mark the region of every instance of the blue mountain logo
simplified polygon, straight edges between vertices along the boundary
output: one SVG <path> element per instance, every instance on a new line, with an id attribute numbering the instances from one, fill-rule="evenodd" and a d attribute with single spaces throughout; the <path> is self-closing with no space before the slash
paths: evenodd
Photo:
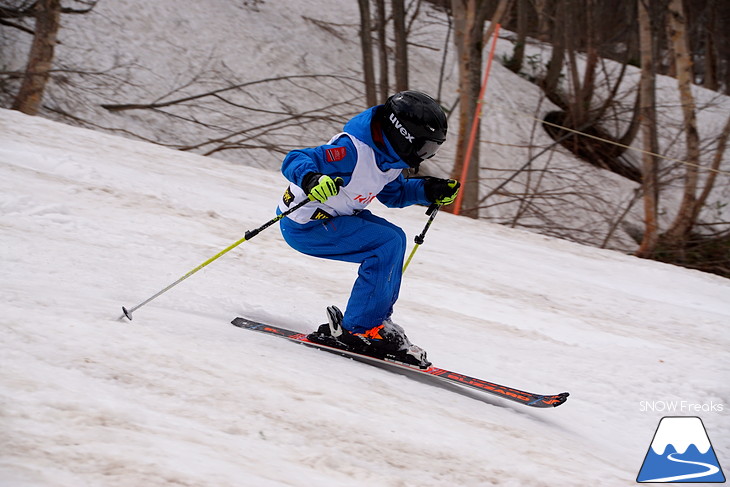
<path id="1" fill-rule="evenodd" d="M 715 483 L 724 483 L 726 479 L 711 444 L 704 425 L 699 417 L 664 417 L 660 421 L 637 478 L 637 482 L 674 483 L 688 483 L 692 482 Z"/>

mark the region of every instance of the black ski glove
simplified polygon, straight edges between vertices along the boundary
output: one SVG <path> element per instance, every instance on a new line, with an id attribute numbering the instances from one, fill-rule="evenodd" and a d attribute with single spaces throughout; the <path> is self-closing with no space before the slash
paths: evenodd
<path id="1" fill-rule="evenodd" d="M 452 179 L 444 179 L 432 177 L 424 177 L 424 187 L 426 198 L 439 205 L 447 205 L 453 203 L 458 193 L 461 184 L 457 181 Z"/>

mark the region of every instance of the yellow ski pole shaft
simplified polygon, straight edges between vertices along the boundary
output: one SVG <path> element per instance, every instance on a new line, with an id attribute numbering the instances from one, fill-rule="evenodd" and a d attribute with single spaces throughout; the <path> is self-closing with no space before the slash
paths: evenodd
<path id="1" fill-rule="evenodd" d="M 307 204 L 312 199 L 306 199 L 293 207 L 280 214 L 254 230 L 247 231 L 243 237 L 230 245 L 218 253 L 188 272 L 177 280 L 139 304 L 130 308 L 122 307 L 123 314 L 117 319 L 122 321 L 125 317 L 131 321 L 132 319 L 132 313 L 169 290 L 194 274 L 231 250 L 246 241 L 249 240 L 265 229 Z"/>
<path id="2" fill-rule="evenodd" d="M 415 245 L 410 254 L 404 265 L 402 272 L 403 274 L 405 272 L 413 257 L 415 253 L 422 243 L 424 242 L 425 236 L 441 206 L 441 205 L 435 203 L 430 206 L 426 212 L 426 214 L 430 216 L 423 230 L 420 234 L 415 237 Z"/>

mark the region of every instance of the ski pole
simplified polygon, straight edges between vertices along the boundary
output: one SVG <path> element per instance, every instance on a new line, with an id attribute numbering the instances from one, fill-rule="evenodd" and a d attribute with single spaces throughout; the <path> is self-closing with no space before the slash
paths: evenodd
<path id="1" fill-rule="evenodd" d="M 442 205 L 434 203 L 427 209 L 426 214 L 430 216 L 422 232 L 414 238 L 415 245 L 410 254 L 403 268 L 402 272 L 404 273 L 411 261 L 415 253 L 421 244 L 424 242 L 425 236 L 441 206 Z"/>
<path id="2" fill-rule="evenodd" d="M 275 217 L 254 230 L 247 231 L 243 237 L 230 245 L 215 255 L 188 272 L 180 278 L 139 304 L 130 308 L 122 307 L 123 314 L 117 319 L 122 321 L 125 317 L 132 321 L 132 313 L 169 290 L 195 273 L 242 243 L 254 237 L 259 233 L 270 226 L 292 213 L 311 201 L 311 199 L 306 199 Z"/>

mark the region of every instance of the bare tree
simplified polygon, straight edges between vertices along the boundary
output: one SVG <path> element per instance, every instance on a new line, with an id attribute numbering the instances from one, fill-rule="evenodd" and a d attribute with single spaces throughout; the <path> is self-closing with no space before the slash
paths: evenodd
<path id="1" fill-rule="evenodd" d="M 358 0 L 358 4 L 360 12 L 360 41 L 362 53 L 364 79 L 366 99 L 366 106 L 372 106 L 377 104 L 377 89 L 375 81 L 373 48 L 372 37 L 371 20 L 369 0 Z"/>
<path id="2" fill-rule="evenodd" d="M 631 161 L 624 158 L 625 147 L 631 143 L 638 130 L 639 104 L 635 102 L 633 118 L 628 126 L 621 125 L 623 132 L 616 134 L 604 128 L 614 105 L 618 104 L 619 89 L 625 73 L 627 63 L 625 58 L 617 76 L 606 73 L 599 78 L 599 68 L 604 64 L 600 54 L 609 43 L 604 30 L 597 27 L 610 18 L 611 12 L 605 3 L 599 4 L 599 0 L 567 0 L 558 4 L 554 22 L 556 41 L 544 78 L 539 83 L 550 100 L 562 110 L 550 112 L 546 117 L 545 130 L 554 138 L 562 138 L 569 130 L 577 130 L 590 136 L 586 137 L 576 134 L 567 137 L 562 144 L 581 159 L 597 167 L 609 170 L 639 183 L 641 174 Z M 625 49 L 624 56 L 628 55 L 631 49 Z M 599 91 L 598 81 L 604 84 Z M 614 19 L 612 23 L 621 23 Z"/>
<path id="3" fill-rule="evenodd" d="M 70 2 L 72 6 L 62 6 L 61 0 L 15 1 L 12 5 L 0 4 L 0 24 L 34 35 L 28 55 L 28 60 L 22 73 L 2 73 L 9 78 L 19 77 L 21 81 L 17 92 L 13 98 L 11 108 L 35 116 L 41 108 L 44 94 L 54 71 L 54 54 L 61 22 L 61 14 L 85 14 L 93 10 L 99 0 L 74 0 Z M 34 18 L 34 27 L 31 28 L 23 22 L 30 18 Z M 8 89 L 3 85 L 4 90 Z"/>
<path id="4" fill-rule="evenodd" d="M 560 78 L 563 69 L 565 52 L 565 37 L 563 33 L 564 26 L 563 21 L 566 17 L 566 6 L 565 2 L 558 2 L 554 10 L 556 18 L 552 23 L 552 51 L 550 59 L 548 63 L 546 73 L 539 83 L 549 97 L 556 92 Z M 552 100 L 561 107 L 560 100 Z M 545 9 L 549 5 L 544 5 Z M 542 17 L 549 17 L 545 15 Z"/>
<path id="5" fill-rule="evenodd" d="M 517 0 L 516 4 L 517 16 L 517 36 L 512 56 L 505 62 L 505 67 L 517 73 L 521 71 L 524 60 L 526 39 L 529 26 L 528 23 L 528 18 L 530 7 L 529 0 Z"/>
<path id="6" fill-rule="evenodd" d="M 379 84 L 378 82 L 380 100 L 386 100 L 390 93 L 389 66 L 389 62 L 387 36 L 387 17 L 385 0 L 375 0 L 376 4 L 376 24 L 379 66 Z"/>
<path id="7" fill-rule="evenodd" d="M 469 164 L 466 180 L 461 181 L 463 196 L 459 210 L 463 215 L 478 218 L 479 184 L 479 143 L 474 143 L 469 162 L 465 161 L 472 121 L 475 117 L 481 85 L 482 63 L 482 50 L 494 29 L 508 9 L 511 0 L 500 0 L 496 12 L 491 12 L 487 2 L 476 0 L 452 0 L 451 5 L 454 24 L 454 40 L 457 49 L 459 72 L 459 113 L 457 151 L 451 177 L 461 180 L 464 164 Z M 490 14 L 493 14 L 490 28 L 484 33 L 485 23 Z M 448 208 L 456 212 L 456 208 Z"/>
<path id="8" fill-rule="evenodd" d="M 652 31 L 651 18 L 649 7 L 650 0 L 637 0 L 637 10 L 638 16 L 641 59 L 641 73 L 639 97 L 644 151 L 642 155 L 642 179 L 645 229 L 642 242 L 636 254 L 641 257 L 652 257 L 658 241 L 658 167 L 656 155 L 658 151 L 656 116 L 655 85 L 656 72 L 654 64 L 654 42 L 655 36 Z"/>
<path id="9" fill-rule="evenodd" d="M 380 98 L 384 100 L 390 93 L 388 44 L 386 32 L 388 20 L 385 0 L 375 0 L 376 10 L 376 18 L 374 28 L 370 14 L 369 0 L 358 0 L 360 11 L 361 23 L 360 36 L 363 55 L 364 76 L 366 85 L 366 92 L 369 106 L 375 104 L 379 95 L 374 92 L 379 91 Z M 394 42 L 395 88 L 397 92 L 409 89 L 408 38 L 408 28 L 406 20 L 407 12 L 403 0 L 392 0 L 391 8 L 393 23 Z M 373 48 L 372 31 L 376 31 L 379 62 L 379 81 L 376 88 L 373 63 Z"/>
<path id="10" fill-rule="evenodd" d="M 695 110 L 695 103 L 692 91 L 692 81 L 693 75 L 691 58 L 689 52 L 685 18 L 682 0 L 671 0 L 668 9 L 668 34 L 672 44 L 680 94 L 687 148 L 685 171 L 683 197 L 675 219 L 665 236 L 668 240 L 677 244 L 687 239 L 699 213 L 701 205 L 697 198 L 697 189 L 699 178 L 700 147 Z"/>
<path id="11" fill-rule="evenodd" d="M 730 119 L 713 140 L 700 141 L 696 126 L 697 107 L 690 91 L 692 81 L 702 81 L 702 76 L 691 70 L 691 53 L 705 65 L 716 61 L 702 50 L 716 49 L 710 40 L 698 42 L 699 37 L 717 39 L 724 35 L 707 22 L 709 33 L 699 23 L 720 8 L 715 0 L 704 0 L 673 8 L 674 12 L 691 12 L 684 20 L 685 42 L 694 41 L 695 51 L 677 44 L 676 26 L 668 30 L 666 24 L 683 18 L 668 19 L 666 2 L 654 0 L 568 0 L 554 3 L 535 0 L 517 3 L 517 30 L 521 32 L 520 9 L 528 8 L 526 35 L 536 36 L 543 31 L 543 38 L 552 42 L 552 58 L 538 83 L 561 110 L 549 114 L 544 124 L 555 140 L 595 166 L 615 172 L 641 184 L 633 187 L 616 182 L 616 199 L 610 199 L 608 190 L 595 188 L 596 173 L 572 166 L 552 168 L 541 151 L 535 156 L 530 155 L 519 169 L 500 179 L 487 195 L 479 198 L 479 205 L 498 221 L 593 245 L 612 246 L 642 256 L 730 275 L 730 233 L 722 205 L 713 194 L 713 187 L 726 173 L 721 167 L 730 132 Z M 661 55 L 671 52 L 680 91 L 682 113 L 680 126 L 659 125 L 655 76 L 670 67 Z M 676 138 L 684 137 L 688 155 L 677 156 L 689 166 L 660 164 L 660 133 L 666 136 L 676 128 Z M 621 86 L 628 66 L 641 59 L 642 69 L 635 99 L 629 103 L 631 93 Z M 677 210 L 667 213 L 666 204 L 660 207 L 660 195 L 666 200 L 679 179 L 683 184 L 683 201 Z M 624 152 L 640 131 L 643 148 L 640 168 Z M 644 205 L 644 227 L 633 227 L 634 209 L 642 201 Z M 688 222 L 679 240 L 670 233 L 680 221 Z M 715 151 L 710 164 L 699 165 L 713 147 Z M 609 67 L 605 57 L 619 61 L 619 67 Z M 661 215 L 675 216 L 671 226 Z M 641 243 L 637 252 L 629 237 Z M 510 170 L 491 168 L 491 174 Z M 460 84 L 460 96 L 468 91 Z M 458 12 L 454 10 L 454 19 L 458 26 Z M 575 222 L 591 222 L 578 227 Z M 665 112 L 673 107 L 663 106 Z"/>
<path id="12" fill-rule="evenodd" d="M 409 75 L 408 52 L 406 22 L 406 12 L 404 4 L 404 0 L 392 0 L 392 8 L 394 28 L 395 44 L 395 85 L 396 91 L 400 91 L 407 90 L 409 86 Z"/>
<path id="13" fill-rule="evenodd" d="M 550 18 L 552 14 L 551 9 L 555 3 L 548 0 L 533 0 L 534 6 L 534 11 L 537 21 L 535 36 L 542 41 L 548 41 L 550 38 L 550 28 L 551 20 Z"/>
<path id="14" fill-rule="evenodd" d="M 30 115 L 36 115 L 41 105 L 44 91 L 50 76 L 50 71 L 52 67 L 57 35 L 60 25 L 61 4 L 59 0 L 39 0 L 34 6 L 36 22 L 34 36 L 27 63 L 24 77 L 19 91 L 13 103 L 12 108 Z"/>

